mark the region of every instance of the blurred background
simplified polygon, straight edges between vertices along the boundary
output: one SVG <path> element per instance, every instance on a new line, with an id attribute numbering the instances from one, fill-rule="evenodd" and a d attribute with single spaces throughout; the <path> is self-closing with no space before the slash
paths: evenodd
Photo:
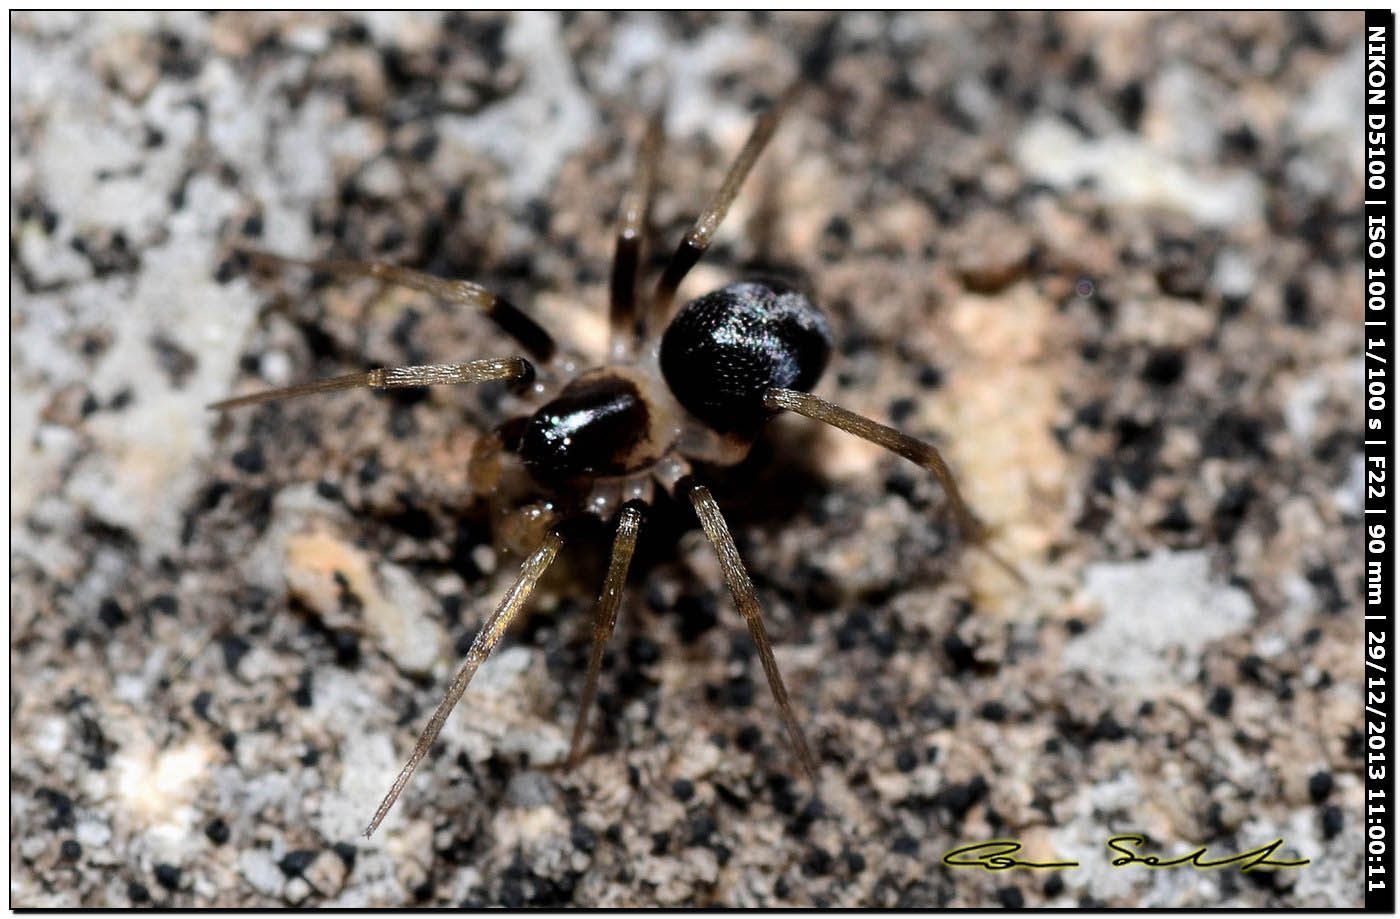
<path id="1" fill-rule="evenodd" d="M 28 14 L 11 17 L 11 899 L 21 907 L 338 905 L 1357 906 L 1362 895 L 1359 611 L 1362 15 L 1336 14 Z M 465 473 L 472 442 L 501 411 L 500 389 L 335 394 L 218 417 L 203 406 L 228 394 L 380 365 L 508 355 L 515 349 L 482 319 L 401 291 L 249 269 L 239 239 L 288 255 L 379 258 L 485 284 L 525 307 L 583 355 L 601 354 L 614 223 L 649 106 L 665 101 L 667 129 L 650 266 L 662 264 L 766 105 L 796 78 L 807 84 L 682 297 L 754 272 L 799 276 L 833 321 L 838 352 L 817 393 L 939 444 L 1027 588 L 960 543 L 932 477 L 850 437 L 786 417 L 716 488 L 755 580 L 794 705 L 823 766 L 814 790 L 791 759 L 759 666 L 703 537 L 674 509 L 650 521 L 601 686 L 591 757 L 572 773 L 559 770 L 581 689 L 607 534 L 577 546 L 467 694 L 434 752 L 373 840 L 358 835 L 519 559 L 499 549 Z M 1143 834 L 1144 852 L 1234 854 L 1282 839 L 1276 857 L 1311 861 L 1292 870 L 1110 869 L 1106 839 Z M 949 849 L 996 837 L 1022 841 L 1028 860 L 1081 862 L 1062 873 L 943 867 Z"/>

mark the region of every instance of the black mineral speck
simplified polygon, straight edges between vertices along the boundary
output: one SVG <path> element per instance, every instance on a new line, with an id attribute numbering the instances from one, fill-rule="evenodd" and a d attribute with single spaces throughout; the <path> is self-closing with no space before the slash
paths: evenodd
<path id="1" fill-rule="evenodd" d="M 1308 569 L 1305 573 L 1305 577 L 1319 597 L 1323 601 L 1328 612 L 1337 613 L 1346 608 L 1346 601 L 1333 569 L 1325 566 L 1316 566 Z"/>
<path id="2" fill-rule="evenodd" d="M 411 147 L 409 153 L 412 158 L 420 162 L 426 162 L 431 159 L 438 146 L 439 139 L 436 134 L 428 133 L 416 140 Z"/>
<path id="3" fill-rule="evenodd" d="M 1233 691 L 1227 686 L 1218 686 L 1214 690 L 1207 704 L 1207 710 L 1220 717 L 1225 717 L 1230 713 L 1233 703 Z"/>
<path id="4" fill-rule="evenodd" d="M 148 888 L 140 882 L 133 881 L 128 884 L 127 890 L 129 899 L 134 903 L 144 903 L 150 901 L 150 894 Z"/>
<path id="5" fill-rule="evenodd" d="M 72 799 L 66 794 L 50 787 L 41 787 L 36 793 L 36 797 L 46 801 L 53 811 L 47 823 L 48 828 L 52 830 L 74 827 L 74 805 Z"/>
<path id="6" fill-rule="evenodd" d="M 168 594 L 161 594 L 154 597 L 149 601 L 148 605 L 153 611 L 158 612 L 164 615 L 173 615 L 177 613 L 179 608 L 178 600 L 174 595 Z"/>
<path id="7" fill-rule="evenodd" d="M 906 471 L 897 469 L 893 471 L 886 477 L 884 485 L 886 491 L 899 496 L 916 509 L 926 502 L 922 501 L 918 494 L 918 481 Z"/>
<path id="8" fill-rule="evenodd" d="M 292 695 L 294 703 L 300 708 L 310 708 L 313 703 L 312 680 L 312 672 L 309 668 L 302 671 L 298 681 L 298 685 Z"/>
<path id="9" fill-rule="evenodd" d="M 997 897 L 1002 906 L 1009 909 L 1021 909 L 1025 906 L 1024 896 L 1018 888 L 1011 886 L 1006 886 L 998 889 L 997 893 Z"/>
<path id="10" fill-rule="evenodd" d="M 1264 681 L 1265 663 L 1259 655 L 1250 653 L 1240 661 L 1239 670 L 1242 677 L 1253 683 L 1260 683 Z"/>
<path id="11" fill-rule="evenodd" d="M 1125 126 L 1132 131 L 1137 130 L 1146 106 L 1146 96 L 1142 83 L 1138 81 L 1133 81 L 1120 88 L 1116 99 L 1120 116 Z"/>
<path id="12" fill-rule="evenodd" d="M 852 235 L 852 228 L 850 223 L 843 215 L 837 214 L 831 217 L 824 228 L 823 235 L 840 246 L 844 246 L 850 243 Z"/>
<path id="13" fill-rule="evenodd" d="M 976 663 L 973 648 L 956 633 L 949 633 L 943 640 L 942 644 L 943 650 L 951 665 L 954 673 L 960 673 L 972 669 Z"/>
<path id="14" fill-rule="evenodd" d="M 1319 771 L 1310 776 L 1308 783 L 1309 796 L 1314 803 L 1321 804 L 1332 793 L 1334 782 L 1332 775 L 1326 771 Z"/>
<path id="15" fill-rule="evenodd" d="M 1072 65 L 1068 74 L 1068 78 L 1072 85 L 1092 84 L 1099 77 L 1099 69 L 1097 61 L 1092 54 L 1085 53 L 1077 56 Z"/>
<path id="16" fill-rule="evenodd" d="M 361 484 L 367 486 L 374 484 L 382 474 L 383 470 L 377 453 L 370 453 L 362 463 L 358 473 L 358 477 Z"/>
<path id="17" fill-rule="evenodd" d="M 916 838 L 908 834 L 901 834 L 896 836 L 892 844 L 891 849 L 894 853 L 913 857 L 918 855 L 919 849 L 919 843 Z"/>
<path id="18" fill-rule="evenodd" d="M 741 675 L 728 679 L 723 686 L 722 697 L 724 703 L 733 708 L 746 708 L 753 704 L 755 696 L 755 686 L 753 680 L 746 676 Z"/>
<path id="19" fill-rule="evenodd" d="M 1283 302 L 1285 314 L 1285 319 L 1290 325 L 1305 326 L 1309 324 L 1309 300 L 1306 287 L 1298 281 L 1291 281 L 1284 285 L 1283 294 Z"/>
<path id="20" fill-rule="evenodd" d="M 628 642 L 626 650 L 627 657 L 632 666 L 640 668 L 652 665 L 660 659 L 660 648 L 652 639 L 644 635 L 639 634 L 631 637 Z"/>
<path id="21" fill-rule="evenodd" d="M 78 860 L 82 855 L 82 846 L 74 839 L 67 839 L 62 842 L 60 846 L 60 854 L 63 859 L 70 862 Z"/>
<path id="22" fill-rule="evenodd" d="M 1129 736 L 1127 731 L 1109 712 L 1105 712 L 1100 717 L 1086 736 L 1086 741 L 1090 743 L 1097 741 L 1118 742 Z"/>
<path id="23" fill-rule="evenodd" d="M 213 275 L 216 282 L 222 285 L 227 283 L 238 277 L 242 269 L 242 258 L 239 254 L 220 261 Z"/>
<path id="24" fill-rule="evenodd" d="M 1097 399 L 1080 406 L 1075 413 L 1075 422 L 1080 425 L 1095 430 L 1099 429 L 1103 425 L 1105 410 L 1105 400 Z"/>
<path id="25" fill-rule="evenodd" d="M 99 607 L 98 616 L 101 622 L 109 629 L 115 629 L 127 622 L 127 616 L 121 605 L 113 597 L 107 597 L 102 600 Z"/>
<path id="26" fill-rule="evenodd" d="M 337 842 L 332 846 L 332 850 L 339 857 L 346 867 L 347 872 L 353 870 L 356 860 L 357 850 L 353 844 L 345 842 Z"/>
<path id="27" fill-rule="evenodd" d="M 242 659 L 251 648 L 250 644 L 240 636 L 235 634 L 227 634 L 220 638 L 220 644 L 226 668 L 230 673 L 235 674 Z"/>
<path id="28" fill-rule="evenodd" d="M 259 444 L 253 443 L 233 453 L 232 461 L 236 468 L 247 475 L 256 475 L 262 473 L 266 467 L 266 461 L 262 448 Z"/>
<path id="29" fill-rule="evenodd" d="M 820 877 L 830 874 L 834 865 L 834 859 L 827 851 L 819 847 L 813 847 L 808 851 L 803 860 L 802 865 L 803 874 L 808 877 Z"/>
<path id="30" fill-rule="evenodd" d="M 389 432 L 396 440 L 411 440 L 418 432 L 417 422 L 412 410 L 411 406 L 396 404 L 391 410 L 389 422 Z"/>
<path id="31" fill-rule="evenodd" d="M 1269 458 L 1271 454 L 1265 442 L 1265 427 L 1259 419 L 1247 416 L 1233 409 L 1226 409 L 1210 423 L 1202 436 L 1204 455 L 1209 458 L 1242 459 L 1253 457 L 1263 459 Z"/>
<path id="32" fill-rule="evenodd" d="M 1252 157 L 1258 152 L 1260 145 L 1258 137 L 1252 129 L 1246 124 L 1240 124 L 1221 133 L 1220 138 L 1221 146 L 1227 152 L 1242 157 Z"/>
<path id="33" fill-rule="evenodd" d="M 286 853 L 278 862 L 279 869 L 288 877 L 300 876 L 316 857 L 319 851 L 312 849 L 298 849 Z"/>
<path id="34" fill-rule="evenodd" d="M 690 644 L 718 624 L 718 602 L 715 594 L 706 593 L 697 595 L 690 594 L 681 596 L 675 604 L 675 611 L 681 617 L 677 628 L 683 643 Z"/>
<path id="35" fill-rule="evenodd" d="M 347 668 L 356 666 L 360 659 L 360 648 L 359 637 L 348 630 L 341 629 L 332 631 L 332 644 L 334 648 L 336 663 L 341 666 Z"/>
<path id="36" fill-rule="evenodd" d="M 1256 494 L 1252 486 L 1246 482 L 1228 486 L 1218 501 L 1213 511 L 1213 524 L 1217 537 L 1224 541 L 1231 540 L 1241 525 L 1249 506 Z"/>
<path id="37" fill-rule="evenodd" d="M 1322 819 L 1322 829 L 1324 838 L 1331 839 L 1339 835 L 1344 827 L 1344 815 L 1342 809 L 1336 805 L 1329 805 L 1323 810 Z"/>
<path id="38" fill-rule="evenodd" d="M 207 722 L 211 722 L 209 707 L 213 700 L 213 693 L 207 690 L 202 690 L 196 696 L 192 702 L 192 707 L 196 714 L 203 720 Z"/>
<path id="39" fill-rule="evenodd" d="M 216 845 L 224 845 L 230 838 L 231 834 L 229 826 L 222 817 L 215 817 L 206 826 L 204 831 L 207 838 Z"/>
<path id="40" fill-rule="evenodd" d="M 181 388 L 190 375 L 197 369 L 198 361 L 196 357 L 172 339 L 162 334 L 156 334 L 149 340 L 155 355 L 157 363 L 166 374 L 175 388 Z"/>
<path id="41" fill-rule="evenodd" d="M 154 872 L 157 882 L 166 889 L 175 890 L 179 887 L 182 873 L 180 867 L 166 863 L 160 863 L 155 866 Z"/>
<path id="42" fill-rule="evenodd" d="M 1166 513 L 1158 522 L 1157 526 L 1166 531 L 1177 533 L 1185 533 L 1192 530 L 1194 523 L 1183 503 L 1179 500 L 1175 500 L 1170 504 Z"/>
<path id="43" fill-rule="evenodd" d="M 582 823 L 575 823 L 571 830 L 571 841 L 574 847 L 580 851 L 590 853 L 595 850 L 597 843 L 597 834 L 589 827 Z"/>
<path id="44" fill-rule="evenodd" d="M 441 599 L 441 605 L 444 616 L 448 623 L 455 626 L 461 624 L 461 613 L 465 597 L 460 593 L 445 594 Z"/>
<path id="45" fill-rule="evenodd" d="M 672 783 L 672 795 L 679 801 L 683 803 L 689 802 L 694 795 L 694 785 L 689 779 L 679 778 Z"/>
<path id="46" fill-rule="evenodd" d="M 749 751 L 756 749 L 762 740 L 762 730 L 755 725 L 749 724 L 741 728 L 736 737 L 736 745 L 740 750 Z"/>
<path id="47" fill-rule="evenodd" d="M 1146 382 L 1160 386 L 1168 386 L 1177 382 L 1182 376 L 1185 366 L 1185 355 L 1181 350 L 1172 348 L 1161 348 L 1153 351 L 1148 358 L 1142 372 L 1142 379 Z"/>
<path id="48" fill-rule="evenodd" d="M 966 783 L 957 783 L 949 785 L 935 794 L 933 804 L 948 811 L 956 822 L 960 822 L 972 808 L 988 794 L 989 786 L 984 777 L 978 775 Z"/>
<path id="49" fill-rule="evenodd" d="M 718 827 L 713 817 L 707 814 L 698 814 L 692 819 L 690 827 L 690 845 L 706 845 L 717 831 Z"/>

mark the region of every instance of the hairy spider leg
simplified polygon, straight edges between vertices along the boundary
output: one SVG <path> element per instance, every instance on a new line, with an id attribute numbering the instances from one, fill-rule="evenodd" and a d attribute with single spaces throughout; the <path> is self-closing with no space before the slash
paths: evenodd
<path id="1" fill-rule="evenodd" d="M 512 303 L 482 286 L 469 281 L 446 279 L 386 263 L 339 260 L 313 260 L 288 257 L 241 245 L 235 249 L 253 259 L 282 265 L 300 267 L 334 276 L 370 278 L 424 292 L 448 302 L 468 306 L 481 311 L 530 355 L 542 363 L 547 363 L 556 353 L 556 342 L 547 331 Z"/>
<path id="2" fill-rule="evenodd" d="M 208 409 L 225 410 L 287 398 L 357 388 L 386 389 L 416 387 L 440 384 L 467 384 L 501 380 L 527 382 L 534 378 L 534 367 L 524 358 L 515 357 L 502 359 L 485 359 L 463 363 L 407 366 L 380 368 L 234 397 L 210 404 Z"/>
<path id="3" fill-rule="evenodd" d="M 581 759 L 583 737 L 596 691 L 605 649 L 615 629 L 629 567 L 635 549 L 638 532 L 644 515 L 642 502 L 630 502 L 622 508 L 611 552 L 609 567 L 600 594 L 594 619 L 594 637 L 586 680 L 572 737 L 567 766 L 571 768 Z"/>
<path id="4" fill-rule="evenodd" d="M 986 545 L 988 533 L 984 525 L 978 520 L 964 500 L 949 467 L 935 447 L 808 393 L 789 389 L 774 388 L 767 391 L 764 398 L 765 405 L 772 410 L 787 410 L 840 429 L 883 447 L 925 468 L 934 474 L 951 503 L 962 533 L 1022 585 L 1027 583 L 1025 577 L 1012 565 Z"/>
<path id="5" fill-rule="evenodd" d="M 805 771 L 815 785 L 817 778 L 817 766 L 795 714 L 781 676 L 763 623 L 756 593 L 720 509 L 710 493 L 704 486 L 694 485 L 689 490 L 689 496 L 704 531 L 716 552 L 724 577 L 738 609 L 745 619 L 752 638 L 758 650 L 761 663 L 794 749 Z"/>
<path id="6" fill-rule="evenodd" d="M 421 733 L 407 762 L 398 775 L 364 832 L 365 837 L 371 836 L 382 822 L 416 769 L 437 738 L 450 713 L 460 699 L 481 663 L 487 658 L 525 604 L 542 576 L 555 559 L 563 544 L 562 538 L 557 530 L 551 528 L 541 544 L 523 563 L 519 574 L 490 617 L 479 630 L 445 696 Z"/>
<path id="7" fill-rule="evenodd" d="M 718 189 L 709 200 L 668 262 L 658 283 L 650 307 L 649 328 L 662 329 L 670 314 L 675 295 L 683 279 L 710 246 L 715 232 L 721 224 L 747 176 L 773 135 L 783 115 L 800 90 L 802 84 L 796 83 L 787 89 L 776 103 L 760 117 Z"/>
<path id="8" fill-rule="evenodd" d="M 636 300 L 637 278 L 655 183 L 658 162 L 663 140 L 663 112 L 658 108 L 650 117 L 638 155 L 633 176 L 620 204 L 621 221 L 617 233 L 610 289 L 610 351 L 614 357 L 623 356 L 633 351 L 637 341 Z"/>

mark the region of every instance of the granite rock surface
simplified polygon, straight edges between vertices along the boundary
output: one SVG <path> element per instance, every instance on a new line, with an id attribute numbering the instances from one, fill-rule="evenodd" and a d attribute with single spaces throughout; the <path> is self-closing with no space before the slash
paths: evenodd
<path id="1" fill-rule="evenodd" d="M 1357 907 L 1362 893 L 1361 576 L 1361 16 L 1355 13 L 678 15 L 16 13 L 11 19 L 11 905 L 23 907 L 521 905 Z M 608 532 L 572 540 L 524 622 L 487 663 L 388 821 L 371 840 L 359 835 L 475 632 L 519 567 L 472 492 L 465 458 L 507 398 L 499 387 L 309 398 L 218 416 L 204 406 L 226 395 L 379 365 L 507 356 L 513 346 L 481 317 L 398 290 L 255 268 L 237 242 L 291 255 L 383 259 L 492 286 L 594 361 L 602 350 L 613 229 L 647 107 L 665 101 L 668 139 L 653 213 L 657 270 L 767 104 L 799 75 L 809 82 L 681 296 L 692 297 L 750 273 L 800 278 L 836 328 L 837 354 L 817 393 L 938 444 L 1024 586 L 960 539 L 933 477 L 845 434 L 781 418 L 744 464 L 712 480 L 758 589 L 782 671 L 821 765 L 815 787 L 802 778 L 710 549 L 683 508 L 660 506 L 649 520 L 602 680 L 588 759 L 561 769 L 583 679 Z M 1281 838 L 1276 871 L 1110 868 L 1107 839 L 1137 832 L 1144 853 L 1241 853 Z M 996 837 L 1020 840 L 1026 860 L 1080 862 L 1073 870 L 993 872 L 941 864 L 949 849 Z"/>

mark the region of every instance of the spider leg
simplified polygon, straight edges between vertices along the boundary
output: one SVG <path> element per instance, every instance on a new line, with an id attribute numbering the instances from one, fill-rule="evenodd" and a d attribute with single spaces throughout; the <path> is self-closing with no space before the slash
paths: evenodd
<path id="1" fill-rule="evenodd" d="M 210 404 L 209 409 L 222 410 L 298 396 L 356 388 L 369 388 L 377 390 L 445 384 L 479 383 L 498 380 L 527 381 L 534 379 L 534 370 L 531 364 L 522 358 L 480 360 L 457 364 L 422 365 L 372 369 L 365 372 L 349 374 L 231 398 Z"/>
<path id="2" fill-rule="evenodd" d="M 621 202 L 621 222 L 618 230 L 612 269 L 610 305 L 611 350 L 614 355 L 626 355 L 636 344 L 636 286 L 644 232 L 646 228 L 655 181 L 657 163 L 662 145 L 663 113 L 659 108 L 650 117 L 638 156 L 632 180 Z"/>
<path id="3" fill-rule="evenodd" d="M 517 578 L 492 614 L 478 632 L 444 698 L 421 733 L 407 762 L 398 775 L 364 832 L 365 837 L 372 835 L 392 807 L 415 770 L 436 740 L 450 713 L 463 694 L 478 668 L 494 648 L 532 593 L 539 580 L 556 557 L 562 545 L 562 539 L 557 530 L 550 530 L 539 547 L 526 559 Z"/>
<path id="4" fill-rule="evenodd" d="M 542 362 L 549 362 L 556 350 L 556 345 L 549 333 L 513 304 L 482 286 L 469 281 L 446 279 L 386 263 L 342 260 L 311 260 L 288 257 L 241 245 L 236 249 L 256 260 L 287 266 L 295 266 L 342 277 L 359 277 L 370 278 L 424 292 L 448 302 L 468 306 L 481 311 L 519 344 L 529 355 Z"/>
<path id="5" fill-rule="evenodd" d="M 597 604 L 594 627 L 594 639 L 585 686 L 579 702 L 579 710 L 573 733 L 567 764 L 571 767 L 577 763 L 581 755 L 583 737 L 596 690 L 605 649 L 615 627 L 628 571 L 635 548 L 638 531 L 644 515 L 640 504 L 630 503 L 622 509 L 612 549 L 610 563 Z"/>
<path id="6" fill-rule="evenodd" d="M 932 472 L 948 496 L 962 532 L 1010 575 L 1024 586 L 1026 578 L 1013 566 L 986 545 L 987 531 L 965 502 L 948 466 L 935 447 L 806 392 L 775 388 L 765 394 L 765 405 L 771 410 L 787 410 L 838 428 L 892 451 Z"/>
<path id="7" fill-rule="evenodd" d="M 705 533 L 715 550 L 726 581 L 736 605 L 746 621 L 752 638 L 757 648 L 764 671 L 795 751 L 809 777 L 815 785 L 817 774 L 816 763 L 797 720 L 778 668 L 762 619 L 756 594 L 719 507 L 705 486 L 695 485 L 689 489 L 689 496 Z"/>
<path id="8" fill-rule="evenodd" d="M 650 310 L 652 328 L 660 328 L 669 316 L 674 297 L 681 282 L 692 267 L 698 262 L 710 245 L 714 234 L 722 222 L 746 178 L 763 150 L 773 135 L 784 113 L 801 88 L 801 83 L 789 87 L 775 104 L 760 117 L 717 191 L 712 196 L 668 262 L 654 294 Z"/>

